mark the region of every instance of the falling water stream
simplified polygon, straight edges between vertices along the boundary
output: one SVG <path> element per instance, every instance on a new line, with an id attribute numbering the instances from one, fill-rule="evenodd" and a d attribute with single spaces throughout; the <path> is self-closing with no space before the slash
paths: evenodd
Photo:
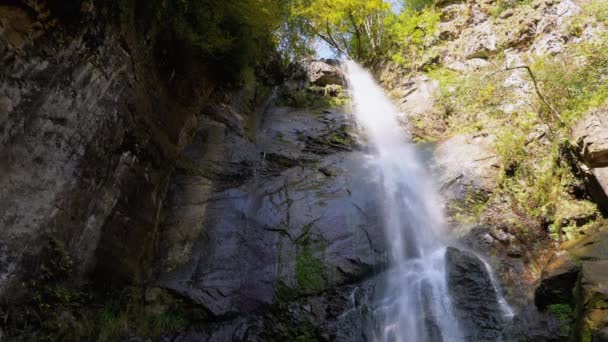
<path id="1" fill-rule="evenodd" d="M 389 247 L 391 269 L 388 273 L 386 288 L 380 303 L 376 306 L 374 315 L 378 317 L 379 325 L 374 333 L 374 340 L 395 342 L 418 341 L 464 341 L 462 332 L 452 308 L 447 281 L 445 255 L 447 244 L 441 204 L 428 172 L 419 160 L 415 146 L 409 142 L 409 138 L 400 124 L 401 116 L 370 73 L 352 61 L 347 61 L 345 67 L 353 103 L 353 111 L 357 122 L 365 132 L 372 151 L 369 155 L 371 168 L 376 171 L 385 201 L 383 205 L 384 224 Z"/>

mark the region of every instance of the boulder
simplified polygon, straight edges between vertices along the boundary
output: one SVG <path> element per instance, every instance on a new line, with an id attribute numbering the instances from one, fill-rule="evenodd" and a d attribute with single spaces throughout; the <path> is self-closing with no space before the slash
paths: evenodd
<path id="1" fill-rule="evenodd" d="M 549 314 L 561 320 L 561 326 L 560 333 L 563 338 L 548 338 L 542 337 L 517 340 L 554 341 L 566 339 L 568 334 L 563 335 L 575 326 L 575 340 L 594 341 L 602 341 L 608 322 L 608 233 L 605 229 L 605 224 L 600 223 L 583 231 L 586 236 L 576 241 L 566 243 L 561 246 L 562 251 L 555 254 L 543 271 L 542 280 L 535 293 L 535 303 L 538 311 L 533 310 L 523 311 L 516 316 L 509 331 L 510 336 L 518 336 L 522 333 L 528 334 L 537 330 L 538 322 L 545 322 L 548 327 L 554 326 L 546 320 Z M 564 308 L 570 308 L 570 313 L 563 311 Z"/>
<path id="2" fill-rule="evenodd" d="M 582 265 L 582 271 L 579 289 L 579 307 L 583 309 L 578 318 L 579 322 L 581 338 L 585 341 L 585 336 L 592 335 L 600 332 L 608 327 L 608 260 L 599 260 L 595 261 L 585 261 Z"/>
<path id="3" fill-rule="evenodd" d="M 486 58 L 496 53 L 498 48 L 498 37 L 491 21 L 486 21 L 479 25 L 474 26 L 472 30 L 467 30 L 462 34 L 468 36 L 468 42 L 464 47 L 463 55 L 468 59 L 477 58 Z"/>
<path id="4" fill-rule="evenodd" d="M 323 60 L 315 60 L 310 62 L 304 63 L 304 67 L 306 71 L 307 78 L 312 85 L 324 87 L 324 86 L 333 84 L 340 85 L 345 85 L 345 78 L 344 74 L 336 63 L 331 60 L 327 61 Z"/>
<path id="5" fill-rule="evenodd" d="M 561 251 L 555 254 L 543 271 L 540 284 L 535 292 L 535 304 L 539 310 L 546 310 L 549 305 L 554 304 L 574 304 L 574 299 L 572 291 L 577 281 L 580 268 L 574 261 L 566 251 Z"/>
<path id="6" fill-rule="evenodd" d="M 567 246 L 569 254 L 581 260 L 603 260 L 608 259 L 608 231 L 604 230 L 590 233 L 587 231 L 585 236 L 580 239 L 570 243 Z"/>
<path id="7" fill-rule="evenodd" d="M 586 164 L 592 168 L 608 166 L 608 130 L 605 128 L 608 127 L 608 106 L 591 112 L 574 127 L 574 136 L 580 149 Z"/>
<path id="8" fill-rule="evenodd" d="M 455 313 L 461 325 L 466 341 L 494 341 L 500 336 L 504 323 L 504 314 L 499 302 L 499 297 L 486 266 L 475 254 L 448 246 L 446 253 L 446 265 L 448 284 Z"/>
<path id="9" fill-rule="evenodd" d="M 595 334 L 593 338 L 593 341 L 598 342 L 608 342 L 608 328 L 604 328 Z"/>
<path id="10" fill-rule="evenodd" d="M 441 191 L 446 203 L 448 214 L 454 218 L 458 213 L 473 214 L 472 208 L 476 203 L 487 200 L 488 195 L 496 189 L 500 168 L 500 159 L 492 148 L 494 138 L 490 136 L 459 135 L 443 141 L 438 144 L 434 152 L 435 162 L 440 178 Z"/>
<path id="11" fill-rule="evenodd" d="M 588 113 L 575 127 L 573 133 L 585 164 L 583 168 L 589 180 L 588 185 L 589 191 L 604 212 L 608 212 L 608 132 L 605 127 L 608 127 L 608 106 Z"/>
<path id="12" fill-rule="evenodd" d="M 437 81 L 432 80 L 425 76 L 418 76 L 401 83 L 403 85 L 395 89 L 390 95 L 398 100 L 400 110 L 410 116 L 414 116 L 428 113 L 432 111 L 434 107 L 434 97 L 439 85 Z"/>
<path id="13" fill-rule="evenodd" d="M 502 337 L 502 341 L 524 341 L 537 342 L 562 341 L 567 340 L 568 336 L 562 333 L 562 324 L 559 318 L 546 312 L 541 312 L 533 305 L 529 305 L 516 314 L 504 330 Z"/>

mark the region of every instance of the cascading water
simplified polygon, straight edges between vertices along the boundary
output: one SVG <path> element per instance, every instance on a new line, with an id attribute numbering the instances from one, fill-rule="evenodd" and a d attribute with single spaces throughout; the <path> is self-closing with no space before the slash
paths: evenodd
<path id="1" fill-rule="evenodd" d="M 383 204 L 385 220 L 384 224 L 390 249 L 391 270 L 388 275 L 385 294 L 375 313 L 380 324 L 374 333 L 374 339 L 381 341 L 460 341 L 464 339 L 451 305 L 447 283 L 445 253 L 446 247 L 443 217 L 439 199 L 426 170 L 418 160 L 417 153 L 400 124 L 400 115 L 370 74 L 354 62 L 348 61 L 345 66 L 353 104 L 353 109 L 357 122 L 364 129 L 373 152 L 370 156 L 371 167 L 377 172 L 385 200 Z"/>

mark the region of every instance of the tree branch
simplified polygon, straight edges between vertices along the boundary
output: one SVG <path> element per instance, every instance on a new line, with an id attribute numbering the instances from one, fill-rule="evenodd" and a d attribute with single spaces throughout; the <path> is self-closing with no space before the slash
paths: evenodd
<path id="1" fill-rule="evenodd" d="M 348 14 L 350 20 L 353 27 L 355 31 L 355 35 L 357 42 L 357 57 L 360 61 L 361 60 L 362 56 L 362 48 L 361 33 L 353 14 L 350 10 Z"/>
<path id="2" fill-rule="evenodd" d="M 531 78 L 535 88 L 535 90 L 538 96 L 545 105 L 551 112 L 559 122 L 561 126 L 565 126 L 565 124 L 561 117 L 560 113 L 556 109 L 551 106 L 542 94 L 539 88 L 536 78 L 533 73 L 530 67 L 526 65 L 521 65 L 523 66 L 508 67 L 503 70 L 507 70 L 506 71 L 518 69 L 526 69 Z"/>
<path id="3" fill-rule="evenodd" d="M 313 25 L 306 21 L 306 24 L 313 33 L 324 41 L 328 44 L 333 47 L 341 53 L 349 57 L 349 54 L 337 44 L 331 35 L 328 31 L 329 37 L 324 36 L 323 34 L 316 29 Z"/>

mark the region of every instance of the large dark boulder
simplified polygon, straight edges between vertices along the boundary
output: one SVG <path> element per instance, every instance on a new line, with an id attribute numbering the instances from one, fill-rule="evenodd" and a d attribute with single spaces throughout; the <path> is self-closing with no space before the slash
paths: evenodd
<path id="1" fill-rule="evenodd" d="M 500 335 L 505 323 L 504 315 L 499 302 L 499 297 L 486 266 L 482 260 L 473 253 L 449 247 L 446 252 L 448 285 L 455 313 L 461 325 L 466 341 L 495 341 Z"/>
<path id="2" fill-rule="evenodd" d="M 562 324 L 560 318 L 547 312 L 541 312 L 533 305 L 529 305 L 521 310 L 506 327 L 502 337 L 504 341 L 533 342 L 555 342 L 567 340 L 568 335 L 563 333 Z"/>
<path id="3" fill-rule="evenodd" d="M 576 283 L 580 269 L 579 265 L 571 258 L 567 252 L 563 251 L 555 254 L 543 271 L 540 284 L 536 290 L 534 300 L 535 304 L 539 310 L 546 310 L 549 305 L 554 304 L 574 304 L 573 289 Z"/>

